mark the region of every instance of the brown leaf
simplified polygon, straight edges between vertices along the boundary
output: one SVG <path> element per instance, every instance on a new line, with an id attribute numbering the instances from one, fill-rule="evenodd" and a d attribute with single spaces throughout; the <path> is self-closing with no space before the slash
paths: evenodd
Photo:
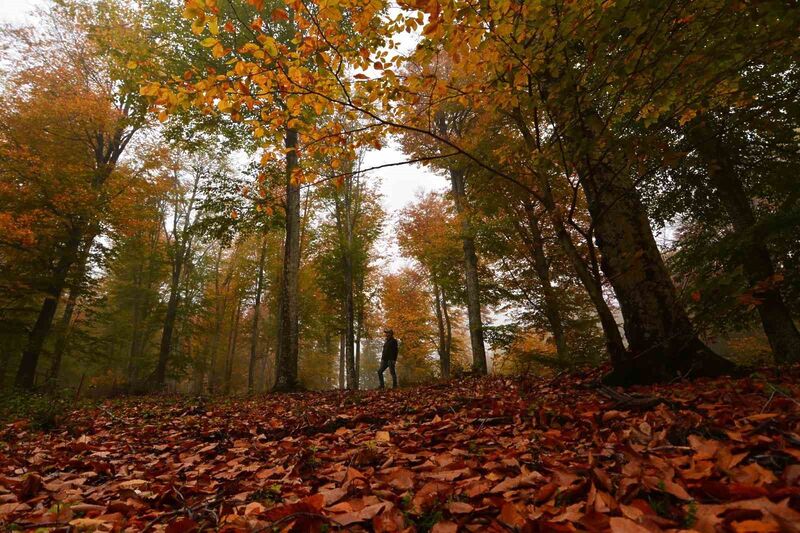
<path id="1" fill-rule="evenodd" d="M 612 517 L 610 520 L 611 533 L 650 533 L 648 529 L 638 524 L 629 518 L 619 517 Z"/>
<path id="2" fill-rule="evenodd" d="M 443 521 L 435 524 L 431 530 L 431 533 L 455 533 L 458 531 L 458 527 L 456 523 L 447 521 Z"/>
<path id="3" fill-rule="evenodd" d="M 511 527 L 515 528 L 525 526 L 526 520 L 524 513 L 524 508 L 520 509 L 521 505 L 510 502 L 506 502 L 501 509 L 501 512 L 499 518 L 502 522 Z"/>
<path id="4" fill-rule="evenodd" d="M 446 509 L 452 514 L 464 514 L 471 513 L 474 509 L 474 507 L 468 503 L 455 501 L 447 504 Z"/>
<path id="5" fill-rule="evenodd" d="M 504 492 L 521 487 L 526 487 L 533 486 L 538 481 L 544 479 L 542 475 L 535 471 L 512 478 L 507 478 L 492 488 L 490 492 L 495 494 Z"/>

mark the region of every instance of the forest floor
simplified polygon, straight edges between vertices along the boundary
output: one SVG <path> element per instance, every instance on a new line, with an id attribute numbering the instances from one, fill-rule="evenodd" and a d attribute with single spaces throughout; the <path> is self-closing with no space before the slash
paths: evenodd
<path id="1" fill-rule="evenodd" d="M 775 372 L 765 370 L 743 379 L 705 380 L 629 390 L 627 394 L 597 386 L 598 372 L 543 378 L 471 378 L 429 386 L 388 391 L 328 392 L 203 401 L 188 398 L 150 397 L 110 401 L 69 413 L 53 431 L 41 432 L 20 422 L 2 427 L 0 457 L 0 528 L 16 529 L 164 531 L 173 533 L 201 530 L 242 531 L 609 531 L 627 533 L 666 530 L 758 532 L 800 532 L 800 368 Z"/>

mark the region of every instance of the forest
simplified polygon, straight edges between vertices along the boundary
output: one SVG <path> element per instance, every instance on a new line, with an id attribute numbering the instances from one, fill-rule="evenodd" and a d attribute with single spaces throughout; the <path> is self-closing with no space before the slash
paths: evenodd
<path id="1" fill-rule="evenodd" d="M 774 0 L 32 0 L 29 16 L 9 23 L 0 15 L 0 528 L 35 531 L 608 531 L 797 532 L 800 522 L 800 13 L 793 1 Z"/>

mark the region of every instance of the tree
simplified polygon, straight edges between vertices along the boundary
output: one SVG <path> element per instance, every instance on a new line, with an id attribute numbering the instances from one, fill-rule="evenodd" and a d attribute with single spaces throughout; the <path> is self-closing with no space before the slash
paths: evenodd
<path id="1" fill-rule="evenodd" d="M 430 284 L 438 334 L 437 351 L 439 355 L 441 376 L 446 379 L 450 378 L 451 356 L 453 352 L 453 327 L 450 306 L 464 291 L 464 277 L 467 275 L 459 245 L 457 216 L 452 207 L 452 203 L 440 194 L 431 193 L 418 198 L 417 202 L 407 207 L 401 212 L 397 226 L 397 237 L 400 248 L 406 256 L 413 258 L 422 268 Z"/>

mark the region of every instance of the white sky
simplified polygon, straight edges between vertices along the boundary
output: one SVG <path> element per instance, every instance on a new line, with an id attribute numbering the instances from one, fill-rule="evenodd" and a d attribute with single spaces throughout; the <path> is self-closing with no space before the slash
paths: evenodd
<path id="1" fill-rule="evenodd" d="M 444 189 L 447 183 L 444 177 L 435 175 L 419 165 L 403 165 L 372 171 L 370 175 L 380 179 L 381 185 L 380 189 L 384 197 L 384 206 L 389 216 L 388 227 L 388 235 L 391 258 L 389 268 L 395 270 L 404 263 L 398 260 L 396 246 L 391 228 L 397 213 L 412 201 L 421 192 Z M 46 0 L 0 0 L 0 23 L 20 23 L 33 21 L 32 12 L 35 7 L 45 5 Z M 378 151 L 372 151 L 365 157 L 365 166 L 370 167 L 406 160 L 404 155 L 393 143 Z"/>

